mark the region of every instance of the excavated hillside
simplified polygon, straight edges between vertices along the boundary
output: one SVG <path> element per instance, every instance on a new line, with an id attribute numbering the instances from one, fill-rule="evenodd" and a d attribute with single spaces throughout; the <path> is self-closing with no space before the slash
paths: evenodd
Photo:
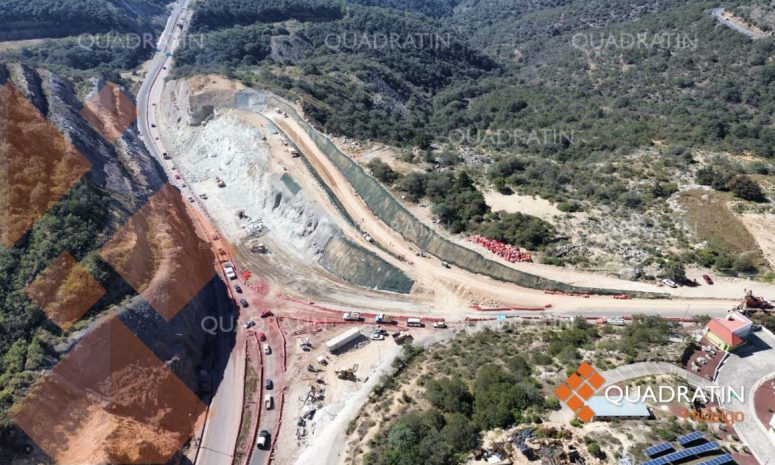
<path id="1" fill-rule="evenodd" d="M 203 317 L 237 318 L 222 282 L 214 275 L 210 250 L 202 245 L 178 191 L 169 185 L 156 161 L 146 152 L 133 123 L 122 118 L 134 112 L 130 97 L 122 92 L 110 92 L 99 113 L 88 113 L 69 82 L 52 73 L 15 64 L 0 64 L 0 87 L 5 97 L 0 128 L 5 142 L 0 151 L 5 168 L 43 163 L 43 148 L 51 136 L 88 170 L 61 198 L 48 198 L 48 216 L 33 219 L 32 232 L 7 242 L 3 272 L 9 262 L 16 272 L 0 282 L 0 312 L 3 321 L 17 321 L 0 332 L 3 351 L 20 341 L 41 338 L 51 343 L 37 371 L 7 374 L 37 382 L 29 389 L 17 382 L 3 386 L 5 396 L 14 400 L 13 408 L 3 407 L 0 435 L 0 463 L 150 463 L 179 454 L 182 446 L 189 440 L 211 390 L 215 389 L 223 367 L 218 359 L 231 348 L 233 333 L 217 340 L 202 329 Z M 66 251 L 90 271 L 84 275 L 106 291 L 100 300 L 73 318 L 72 326 L 46 319 L 46 310 L 24 296 L 24 288 L 30 286 L 47 266 Z M 1 176 L 0 201 L 15 208 L 12 213 L 24 220 L 24 204 L 35 205 L 53 190 L 47 184 L 61 183 L 66 173 L 61 168 L 52 173 L 40 172 L 26 178 Z M 95 80 L 87 99 L 98 97 L 107 83 Z M 87 247 L 73 247 L 80 235 L 89 238 Z M 57 218 L 63 207 L 81 214 Z M 8 294 L 24 305 L 9 305 Z M 6 217 L 1 229 L 7 234 L 9 222 Z M 101 201 L 97 206 L 88 203 L 93 197 Z M 65 230 L 53 227 L 62 222 Z M 18 182 L 34 183 L 19 187 Z"/>
<path id="2" fill-rule="evenodd" d="M 246 249 L 258 244 L 274 245 L 265 256 L 267 262 L 274 257 L 290 270 L 284 255 L 298 265 L 284 275 L 279 266 L 257 265 L 262 276 L 287 285 L 293 282 L 297 287 L 300 275 L 317 273 L 316 268 L 326 271 L 345 283 L 352 283 L 364 288 L 408 294 L 415 283 L 400 270 L 371 251 L 357 244 L 342 231 L 353 223 L 343 224 L 348 218 L 331 214 L 322 207 L 309 191 L 301 187 L 285 165 L 290 157 L 290 147 L 279 146 L 283 141 L 276 127 L 254 112 L 238 110 L 233 91 L 212 86 L 208 92 L 191 92 L 188 81 L 183 80 L 168 83 L 163 105 L 165 124 L 170 130 L 164 132 L 175 152 L 171 154 L 182 177 L 196 194 L 203 198 L 206 210 L 222 228 L 221 232 L 231 243 L 244 245 Z M 277 156 L 284 152 L 285 161 Z"/>

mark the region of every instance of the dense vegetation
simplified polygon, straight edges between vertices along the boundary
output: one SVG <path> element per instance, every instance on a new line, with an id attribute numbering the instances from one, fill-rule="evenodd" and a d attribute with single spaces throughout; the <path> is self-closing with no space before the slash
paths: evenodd
<path id="1" fill-rule="evenodd" d="M 11 424 L 6 412 L 34 381 L 38 370 L 48 368 L 55 359 L 53 345 L 58 342 L 62 332 L 51 323 L 47 322 L 45 315 L 25 294 L 24 289 L 49 262 L 67 250 L 74 257 L 98 280 L 105 281 L 108 272 L 93 250 L 95 242 L 100 240 L 99 233 L 108 221 L 106 197 L 86 182 L 81 182 L 67 197 L 55 205 L 13 249 L 0 249 L 0 432 Z"/>
<path id="2" fill-rule="evenodd" d="M 479 230 L 525 246 L 542 247 L 553 237 L 542 223 L 529 218 L 490 215 L 476 191 L 485 186 L 508 192 L 537 195 L 555 202 L 562 211 L 572 212 L 605 206 L 621 217 L 658 210 L 678 188 L 676 174 L 695 172 L 699 163 L 696 151 L 704 149 L 753 154 L 765 158 L 775 157 L 775 85 L 775 39 L 752 40 L 719 24 L 709 13 L 714 4 L 693 0 L 670 2 L 627 0 L 618 4 L 572 0 L 561 5 L 549 0 L 529 2 L 454 0 L 352 0 L 342 5 L 322 0 L 251 1 L 211 0 L 199 3 L 195 26 L 206 33 L 204 52 L 190 48 L 179 51 L 180 74 L 208 71 L 222 72 L 255 87 L 266 87 L 293 100 L 300 99 L 305 112 L 325 132 L 367 140 L 377 140 L 414 150 L 405 160 L 419 165 L 418 173 L 403 176 L 371 167 L 376 176 L 411 200 L 431 199 L 440 222 L 452 231 L 474 231 L 473 223 L 489 222 Z M 763 201 L 764 195 L 738 167 L 723 187 L 744 200 Z M 483 160 L 471 172 L 475 187 L 456 189 L 452 180 L 471 154 Z M 647 41 L 634 46 L 621 45 L 634 34 L 646 35 Z M 435 183 L 453 186 L 444 196 L 433 195 Z M 525 219 L 531 232 L 516 238 L 507 231 L 523 229 Z"/>

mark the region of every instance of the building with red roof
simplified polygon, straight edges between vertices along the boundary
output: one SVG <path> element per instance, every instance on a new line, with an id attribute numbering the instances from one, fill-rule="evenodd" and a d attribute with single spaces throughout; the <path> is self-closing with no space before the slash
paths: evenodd
<path id="1" fill-rule="evenodd" d="M 732 351 L 744 344 L 752 328 L 752 321 L 739 312 L 735 311 L 729 313 L 726 318 L 719 318 L 709 321 L 705 329 L 707 339 L 724 351 Z"/>

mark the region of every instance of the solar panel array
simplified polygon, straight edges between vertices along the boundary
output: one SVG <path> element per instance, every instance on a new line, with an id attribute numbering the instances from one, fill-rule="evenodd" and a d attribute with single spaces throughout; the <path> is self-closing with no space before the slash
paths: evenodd
<path id="1" fill-rule="evenodd" d="M 702 462 L 697 465 L 724 465 L 734 461 L 733 457 L 729 454 L 723 454 L 707 461 Z"/>
<path id="2" fill-rule="evenodd" d="M 677 440 L 680 445 L 685 446 L 689 444 L 704 438 L 704 433 L 700 431 L 696 431 L 680 437 Z"/>
<path id="3" fill-rule="evenodd" d="M 668 451 L 674 450 L 674 448 L 669 442 L 665 442 L 646 449 L 644 451 L 645 454 L 650 457 L 654 457 Z"/>
<path id="4" fill-rule="evenodd" d="M 704 444 L 679 451 L 642 463 L 641 465 L 664 465 L 682 462 L 689 458 L 695 457 L 705 453 L 710 452 L 719 448 L 719 443 L 716 441 L 711 441 Z"/>

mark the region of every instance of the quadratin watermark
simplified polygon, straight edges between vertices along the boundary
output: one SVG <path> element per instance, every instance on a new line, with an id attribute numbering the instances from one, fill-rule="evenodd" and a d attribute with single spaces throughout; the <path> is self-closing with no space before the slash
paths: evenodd
<path id="1" fill-rule="evenodd" d="M 437 50 L 450 48 L 452 42 L 450 33 L 423 32 L 405 33 L 389 32 L 391 33 L 375 32 L 368 33 L 345 32 L 337 34 L 330 34 L 325 37 L 325 46 L 332 50 L 376 50 L 395 49 L 399 50 L 414 49 L 424 49 Z"/>
<path id="2" fill-rule="evenodd" d="M 466 129 L 455 129 L 448 134 L 448 142 L 454 145 L 464 145 L 475 146 L 479 145 L 508 146 L 520 145 L 524 146 L 533 145 L 547 145 L 552 144 L 569 146 L 576 141 L 576 131 L 572 129 L 550 128 L 528 129 L 517 128 L 513 129 L 501 129 L 493 131 L 484 131 L 468 128 Z"/>
<path id="3" fill-rule="evenodd" d="M 604 388 L 605 378 L 586 362 L 583 362 L 576 371 L 569 376 L 555 391 L 556 396 L 584 422 L 590 421 L 598 414 L 586 403 L 603 388 L 602 395 L 605 401 L 616 407 L 641 404 L 668 404 L 675 403 L 695 405 L 700 404 L 705 405 L 705 409 L 696 409 L 682 408 L 679 415 L 681 419 L 707 423 L 718 423 L 730 426 L 745 421 L 745 414 L 740 411 L 729 411 L 720 406 L 730 403 L 734 400 L 745 403 L 745 386 L 740 386 L 738 390 L 730 386 L 701 386 L 692 388 L 688 386 L 675 386 L 662 384 L 655 386 L 626 386 L 610 385 Z M 713 410 L 711 404 L 719 405 Z"/>
<path id="4" fill-rule="evenodd" d="M 83 49 L 92 51 L 97 50 L 138 49 L 157 48 L 158 38 L 155 34 L 149 33 L 138 34 L 134 33 L 122 33 L 110 32 L 106 34 L 82 34 L 77 37 L 78 46 Z M 204 48 L 204 34 L 186 34 L 181 37 L 180 47 Z"/>
<path id="5" fill-rule="evenodd" d="M 687 49 L 696 50 L 698 46 L 698 38 L 682 32 L 661 32 L 655 33 L 647 32 L 631 33 L 623 32 L 615 33 L 595 32 L 593 33 L 577 33 L 572 36 L 571 43 L 573 47 L 586 53 L 600 53 L 611 50 L 642 49 L 650 50 L 655 48 L 676 50 Z"/>

